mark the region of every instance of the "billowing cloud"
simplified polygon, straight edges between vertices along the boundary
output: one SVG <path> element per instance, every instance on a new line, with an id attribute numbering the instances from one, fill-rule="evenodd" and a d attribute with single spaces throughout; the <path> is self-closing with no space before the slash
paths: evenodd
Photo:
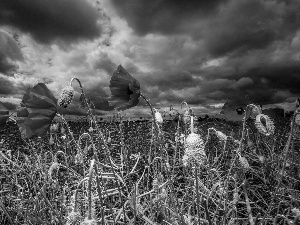
<path id="1" fill-rule="evenodd" d="M 23 32 L 31 34 L 38 42 L 47 43 L 56 40 L 61 40 L 70 41 L 80 39 L 93 39 L 97 37 L 101 34 L 101 26 L 98 26 L 97 20 L 99 19 L 99 14 L 96 8 L 94 7 L 86 1 L 76 0 L 62 0 L 64 1 L 56 0 L 48 1 L 30 0 L 26 1 L 12 0 L 4 0 L 0 2 L 0 25 L 6 25 L 18 28 Z"/>

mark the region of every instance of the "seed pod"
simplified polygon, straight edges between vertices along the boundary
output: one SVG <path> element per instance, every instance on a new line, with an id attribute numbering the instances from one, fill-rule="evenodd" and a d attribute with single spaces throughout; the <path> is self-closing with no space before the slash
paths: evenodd
<path id="1" fill-rule="evenodd" d="M 216 135 L 220 141 L 227 141 L 227 136 L 223 133 L 220 131 L 216 131 L 216 133 L 215 131 Z"/>
<path id="2" fill-rule="evenodd" d="M 262 114 L 260 114 L 256 116 L 255 125 L 259 132 L 264 135 L 268 136 L 274 134 L 274 132 L 275 128 L 274 123 L 269 117 L 269 116 Z"/>
<path id="3" fill-rule="evenodd" d="M 70 104 L 73 99 L 74 95 L 74 91 L 73 87 L 69 85 L 70 86 L 66 86 L 63 90 L 58 101 L 58 105 L 63 108 L 65 108 Z"/>

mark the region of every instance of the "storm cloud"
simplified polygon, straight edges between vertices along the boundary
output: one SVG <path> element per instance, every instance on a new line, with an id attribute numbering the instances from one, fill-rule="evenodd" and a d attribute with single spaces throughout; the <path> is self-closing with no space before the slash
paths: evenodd
<path id="1" fill-rule="evenodd" d="M 61 40 L 70 41 L 80 39 L 92 39 L 98 37 L 101 33 L 102 27 L 97 25 L 97 21 L 99 18 L 99 14 L 96 8 L 91 6 L 88 1 L 74 0 L 54 0 L 48 1 L 30 0 L 26 1 L 14 0 L 2 0 L 0 3 L 0 25 L 9 25 L 17 28 L 24 32 L 30 33 L 38 42 L 47 43 L 56 40 Z"/>

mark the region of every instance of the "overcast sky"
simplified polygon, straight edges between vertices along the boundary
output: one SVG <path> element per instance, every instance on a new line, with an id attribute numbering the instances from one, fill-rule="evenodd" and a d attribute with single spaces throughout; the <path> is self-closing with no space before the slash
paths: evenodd
<path id="1" fill-rule="evenodd" d="M 196 113 L 218 112 L 227 99 L 232 97 L 248 95 L 257 103 L 265 105 L 273 104 L 289 108 L 300 94 L 300 1 L 293 0 L 182 0 L 51 0 L 0 0 L 0 101 L 5 103 L 11 109 L 18 106 L 26 88 L 43 81 L 58 99 L 63 87 L 67 85 L 72 77 L 77 77 L 82 81 L 86 92 L 98 109 L 98 113 L 113 113 L 105 111 L 109 108 L 106 100 L 110 95 L 109 83 L 112 73 L 120 64 L 141 83 L 141 89 L 155 107 L 164 110 L 171 106 L 179 108 L 182 101 L 189 103 Z M 130 115 L 144 115 L 148 110 L 141 98 L 138 106 L 124 112 Z M 79 112 L 76 104 L 72 104 L 69 110 Z"/>

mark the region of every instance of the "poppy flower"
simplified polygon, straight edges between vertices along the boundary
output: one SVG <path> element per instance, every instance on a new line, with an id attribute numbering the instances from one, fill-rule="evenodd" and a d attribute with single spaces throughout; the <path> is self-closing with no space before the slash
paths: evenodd
<path id="1" fill-rule="evenodd" d="M 244 98 L 239 98 L 231 99 L 227 100 L 223 107 L 222 108 L 221 114 L 223 114 L 226 120 L 231 121 L 242 121 L 245 115 L 245 111 L 246 107 L 250 102 L 248 98 L 246 97 Z"/>
<path id="2" fill-rule="evenodd" d="M 140 95 L 140 85 L 138 81 L 134 78 L 120 65 L 119 65 L 117 69 L 113 74 L 111 78 L 109 88 L 110 86 L 111 93 L 111 97 L 108 99 L 109 105 L 113 107 L 119 111 L 125 110 L 135 106 L 138 104 Z"/>
<path id="3" fill-rule="evenodd" d="M 57 100 L 50 91 L 44 83 L 40 83 L 31 88 L 30 87 L 24 95 L 21 103 L 21 107 L 17 111 L 17 122 L 22 136 L 29 138 L 35 135 L 42 136 L 46 134 L 49 129 L 54 118 L 57 112 L 58 107 L 57 104 Z"/>
<path id="4" fill-rule="evenodd" d="M 4 107 L 0 102 L 0 129 L 2 129 L 6 124 L 6 122 L 9 117 L 9 111 L 5 108 L 7 107 Z"/>

